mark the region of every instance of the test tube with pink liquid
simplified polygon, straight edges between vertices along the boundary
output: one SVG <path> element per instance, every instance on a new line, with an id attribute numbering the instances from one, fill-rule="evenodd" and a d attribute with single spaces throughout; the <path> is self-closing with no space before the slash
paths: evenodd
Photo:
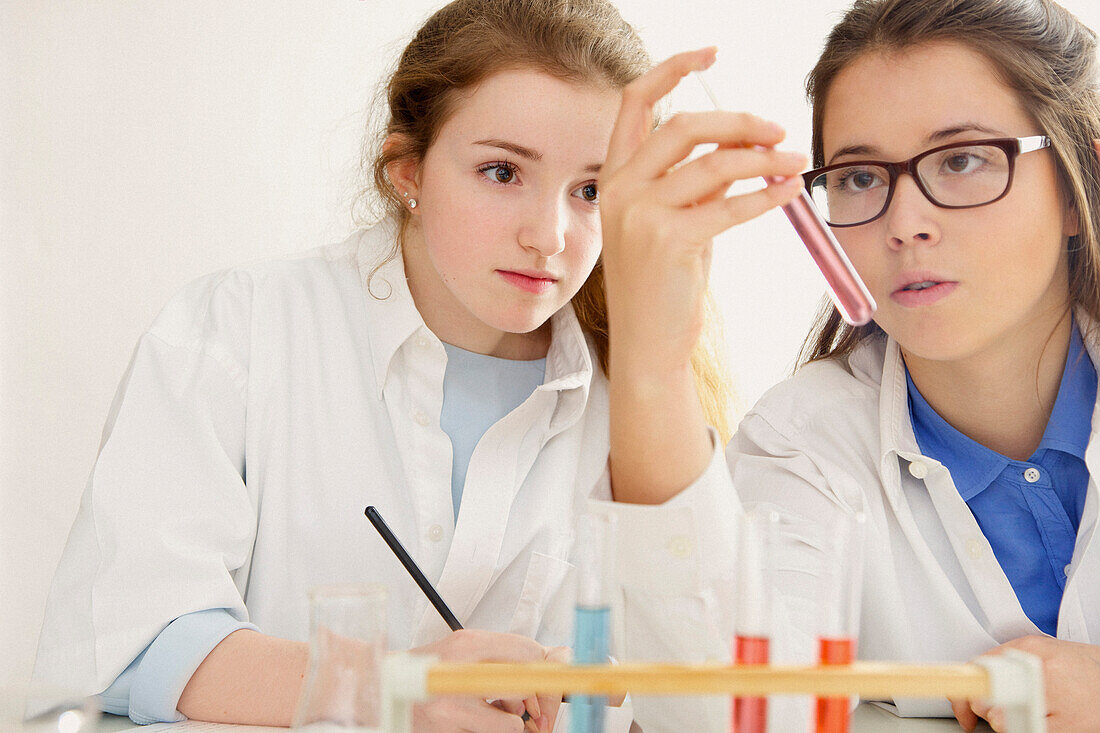
<path id="1" fill-rule="evenodd" d="M 866 324 L 871 320 L 876 309 L 875 301 L 844 251 L 817 209 L 807 191 L 803 189 L 798 197 L 781 207 L 825 279 L 830 297 L 843 319 L 850 324 L 858 326 Z M 701 73 L 694 73 L 716 110 L 722 109 L 716 97 Z"/>

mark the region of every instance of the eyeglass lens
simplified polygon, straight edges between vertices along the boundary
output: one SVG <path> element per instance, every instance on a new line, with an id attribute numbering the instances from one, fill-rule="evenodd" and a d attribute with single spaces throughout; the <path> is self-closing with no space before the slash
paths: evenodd
<path id="1" fill-rule="evenodd" d="M 916 165 L 916 173 L 924 193 L 934 204 L 951 207 L 977 206 L 994 201 L 1005 193 L 1009 184 L 1011 168 L 1009 158 L 1003 148 L 992 145 L 966 145 L 937 151 L 921 158 Z M 815 178 L 810 187 L 810 192 L 815 204 L 828 223 L 835 225 L 852 225 L 867 222 L 879 216 L 887 206 L 891 187 L 891 171 L 883 165 L 854 165 L 828 171 Z"/>

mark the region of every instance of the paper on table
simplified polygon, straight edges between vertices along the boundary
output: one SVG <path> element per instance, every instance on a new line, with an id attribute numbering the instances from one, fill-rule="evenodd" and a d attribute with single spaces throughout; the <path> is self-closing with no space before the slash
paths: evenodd
<path id="1" fill-rule="evenodd" d="M 142 733 L 176 732 L 197 733 L 229 731 L 247 731 L 251 733 L 286 733 L 287 729 L 273 727 L 215 723 L 188 720 L 176 723 L 159 723 L 142 727 Z"/>
<path id="2" fill-rule="evenodd" d="M 286 733 L 286 728 L 280 728 L 203 722 L 190 720 L 177 723 L 160 723 L 142 727 L 142 733 L 208 733 L 219 733 L 223 731 L 247 731 L 251 733 Z M 608 707 L 605 723 L 606 730 L 624 733 L 629 730 L 633 718 L 631 706 L 625 705 L 619 708 Z M 561 707 L 558 720 L 555 726 L 555 730 L 568 730 L 569 703 L 564 703 Z"/>

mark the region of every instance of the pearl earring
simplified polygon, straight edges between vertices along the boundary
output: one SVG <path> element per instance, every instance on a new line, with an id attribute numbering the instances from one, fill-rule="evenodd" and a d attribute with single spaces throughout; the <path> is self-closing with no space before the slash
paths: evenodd
<path id="1" fill-rule="evenodd" d="M 402 192 L 402 196 L 406 199 L 410 209 L 415 209 L 418 204 L 417 200 L 414 198 L 409 198 L 408 191 Z"/>

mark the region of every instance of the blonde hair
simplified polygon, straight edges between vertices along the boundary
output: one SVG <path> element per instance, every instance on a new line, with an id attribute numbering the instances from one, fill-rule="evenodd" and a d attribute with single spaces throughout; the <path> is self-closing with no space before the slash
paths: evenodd
<path id="1" fill-rule="evenodd" d="M 496 72 L 513 69 L 534 69 L 573 83 L 602 83 L 619 90 L 649 69 L 651 61 L 635 31 L 606 0 L 454 0 L 430 17 L 405 49 L 384 90 L 389 117 L 377 139 L 369 142 L 363 165 L 370 171 L 373 185 L 364 194 L 377 196 L 374 214 L 392 217 L 398 224 L 399 239 L 389 256 L 397 256 L 410 216 L 401 197 L 390 183 L 386 171 L 395 160 L 422 160 L 462 94 Z M 718 331 L 711 306 L 709 324 L 692 357 L 698 393 L 709 422 L 728 439 L 730 390 L 717 345 Z M 572 300 L 578 319 L 595 344 L 600 367 L 607 373 L 609 342 L 602 266 L 598 263 Z M 382 142 L 391 135 L 397 144 L 383 148 Z"/>
<path id="2" fill-rule="evenodd" d="M 1015 91 L 1024 107 L 1050 141 L 1056 160 L 1060 188 L 1079 219 L 1079 233 L 1068 240 L 1071 302 L 1100 321 L 1100 164 L 1092 141 L 1100 137 L 1100 97 L 1096 34 L 1065 9 L 1050 0 L 857 0 L 829 35 L 823 53 L 807 79 L 807 94 L 813 106 L 812 153 L 815 167 L 823 166 L 822 123 L 830 87 L 839 72 L 866 53 L 899 51 L 929 42 L 955 42 L 982 54 L 997 70 L 1005 84 Z M 855 328 L 843 322 L 837 310 L 826 301 L 802 347 L 797 366 L 820 359 L 844 357 L 865 340 L 884 333 L 874 322 Z"/>

